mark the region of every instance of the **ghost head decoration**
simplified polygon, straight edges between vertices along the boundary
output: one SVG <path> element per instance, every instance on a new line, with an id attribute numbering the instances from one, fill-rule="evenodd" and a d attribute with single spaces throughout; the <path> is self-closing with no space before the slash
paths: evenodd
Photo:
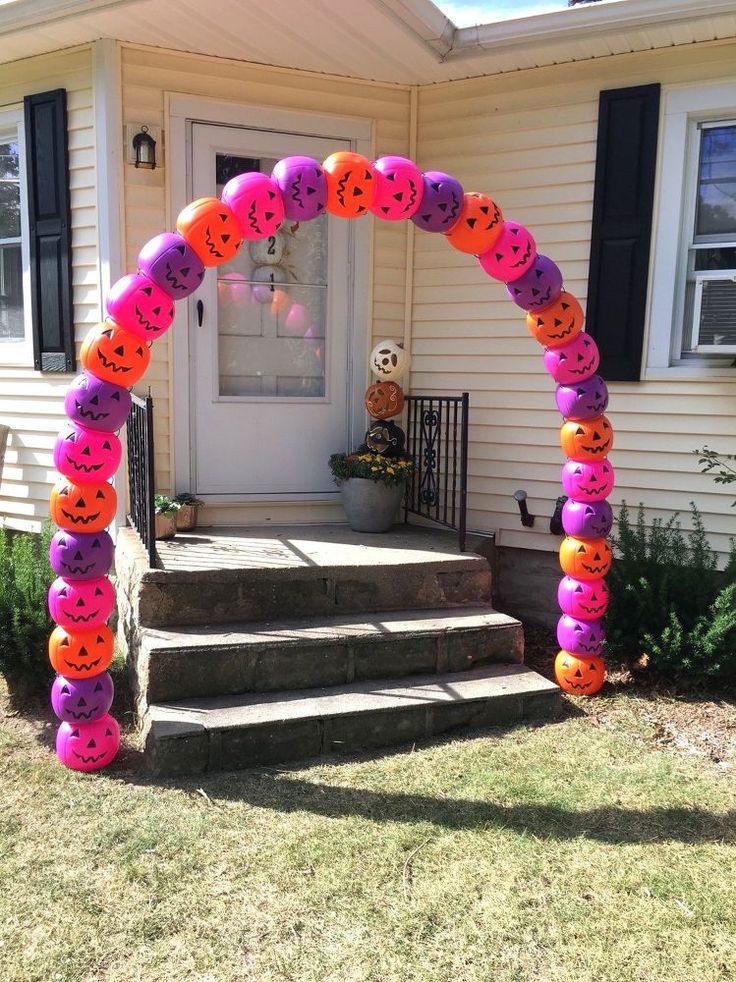
<path id="1" fill-rule="evenodd" d="M 606 415 L 589 420 L 569 420 L 561 426 L 560 437 L 562 450 L 571 460 L 594 460 L 603 458 L 607 455 L 613 446 L 613 429 Z"/>
<path id="2" fill-rule="evenodd" d="M 503 229 L 503 215 L 498 205 L 487 195 L 476 192 L 465 192 L 459 219 L 450 231 L 446 233 L 448 241 L 452 246 L 462 252 L 478 256 L 486 252 L 495 244 Z"/>
<path id="3" fill-rule="evenodd" d="M 501 233 L 489 250 L 478 256 L 478 260 L 483 270 L 490 276 L 502 282 L 507 283 L 519 278 L 530 268 L 536 257 L 536 243 L 530 232 L 524 227 L 513 221 L 504 221 Z"/>
<path id="4" fill-rule="evenodd" d="M 56 754 L 61 763 L 70 769 L 85 772 L 95 771 L 108 766 L 114 759 L 118 752 L 120 741 L 119 726 L 113 717 L 107 713 L 94 722 L 84 723 L 76 723 L 62 722 L 57 733 L 56 744 Z"/>
<path id="5" fill-rule="evenodd" d="M 285 269 L 277 266 L 266 265 L 256 267 L 250 276 L 254 282 L 252 289 L 252 295 L 254 300 L 261 304 L 272 304 L 275 298 L 277 284 L 286 284 L 288 280 L 288 275 Z"/>
<path id="6" fill-rule="evenodd" d="M 528 329 L 532 335 L 539 343 L 548 348 L 560 347 L 572 340 L 582 331 L 585 319 L 583 310 L 577 299 L 567 291 L 562 291 L 557 300 L 540 310 L 532 310 L 527 314 L 526 321 Z"/>
<path id="7" fill-rule="evenodd" d="M 560 547 L 560 565 L 565 574 L 579 580 L 593 580 L 605 577 L 609 571 L 612 561 L 612 553 L 608 543 L 604 538 L 590 539 L 584 539 L 568 536 L 563 541 Z"/>
<path id="8" fill-rule="evenodd" d="M 95 533 L 102 532 L 113 520 L 117 507 L 117 497 L 114 487 L 106 482 L 83 484 L 62 480 L 55 485 L 50 496 L 50 518 L 61 529 L 77 532 Z"/>
<path id="9" fill-rule="evenodd" d="M 570 342 L 560 348 L 546 349 L 543 358 L 545 367 L 557 384 L 570 384 L 584 381 L 596 373 L 600 362 L 600 354 L 595 341 L 586 333 L 580 333 Z"/>
<path id="10" fill-rule="evenodd" d="M 156 284 L 173 300 L 184 300 L 199 287 L 203 281 L 205 273 L 204 265 L 193 249 L 180 235 L 164 232 L 149 240 L 142 248 L 138 257 L 138 269 Z"/>
<path id="11" fill-rule="evenodd" d="M 122 456 L 121 442 L 115 434 L 93 430 L 69 422 L 57 437 L 54 449 L 54 465 L 61 474 L 79 484 L 93 483 L 107 480 L 113 476 L 117 470 Z"/>
<path id="12" fill-rule="evenodd" d="M 570 653 L 587 656 L 599 655 L 606 636 L 604 627 L 601 619 L 587 620 L 579 620 L 564 613 L 558 621 L 557 630 L 557 638 L 559 646 Z"/>
<path id="13" fill-rule="evenodd" d="M 115 608 L 115 590 L 110 580 L 105 577 L 89 580 L 67 580 L 58 576 L 49 589 L 48 602 L 50 617 L 60 626 L 70 631 L 81 631 L 95 629 L 105 624 Z"/>
<path id="14" fill-rule="evenodd" d="M 112 661 L 114 653 L 114 637 L 110 628 L 105 624 L 94 629 L 78 631 L 69 631 L 59 626 L 54 629 L 49 638 L 49 660 L 55 671 L 69 679 L 86 679 L 98 675 L 106 670 Z"/>
<path id="15" fill-rule="evenodd" d="M 144 341 L 112 322 L 104 322 L 87 333 L 81 347 L 80 358 L 83 367 L 90 373 L 103 380 L 126 387 L 134 385 L 144 374 L 150 362 L 150 349 Z"/>
<path id="16" fill-rule="evenodd" d="M 374 419 L 384 420 L 402 413 L 404 403 L 403 389 L 395 382 L 377 382 L 370 386 L 366 391 L 364 400 L 367 411 Z"/>
<path id="17" fill-rule="evenodd" d="M 510 297 L 518 306 L 527 311 L 537 311 L 543 309 L 557 300 L 562 290 L 562 274 L 554 262 L 544 255 L 537 254 L 536 258 L 528 270 L 520 277 L 507 285 L 507 291 Z"/>
<path id="18" fill-rule="evenodd" d="M 598 656 L 584 657 L 577 656 L 565 650 L 561 650 L 555 660 L 555 679 L 562 690 L 573 695 L 594 695 L 601 689 L 605 681 L 606 673 L 605 664 L 602 658 Z"/>
<path id="19" fill-rule="evenodd" d="M 395 457 L 403 452 L 405 443 L 405 435 L 402 429 L 391 420 L 375 422 L 365 434 L 365 445 L 374 453 L 387 457 Z"/>
<path id="20" fill-rule="evenodd" d="M 575 420 L 586 420 L 601 416 L 607 408 L 609 399 L 607 385 L 600 375 L 595 374 L 581 382 L 557 385 L 555 397 L 558 410 L 565 418 Z"/>
<path id="21" fill-rule="evenodd" d="M 615 470 L 608 459 L 595 461 L 567 461 L 562 469 L 562 485 L 563 491 L 569 498 L 586 503 L 602 501 L 610 495 L 615 485 Z"/>
<path id="22" fill-rule="evenodd" d="M 325 212 L 327 200 L 327 183 L 324 172 L 318 161 L 306 156 L 290 156 L 279 161 L 273 169 L 272 176 L 281 193 L 286 219 L 299 222 L 313 220 Z"/>
<path id="23" fill-rule="evenodd" d="M 607 501 L 585 502 L 569 499 L 564 505 L 562 511 L 562 524 L 566 534 L 582 538 L 599 538 L 608 536 L 613 526 L 613 511 Z"/>
<path id="24" fill-rule="evenodd" d="M 327 210 L 338 217 L 347 218 L 354 218 L 364 216 L 372 206 L 375 193 L 376 179 L 375 170 L 372 163 L 362 155 L 349 151 L 339 151 L 329 156 L 322 164 L 327 183 Z"/>
<path id="25" fill-rule="evenodd" d="M 128 418 L 132 401 L 130 392 L 126 388 L 99 378 L 87 372 L 83 372 L 72 381 L 65 397 L 65 412 L 72 422 L 89 429 L 108 433 L 119 430 Z"/>
<path id="26" fill-rule="evenodd" d="M 139 273 L 127 275 L 116 281 L 110 289 L 106 301 L 106 306 L 109 317 L 122 328 L 146 342 L 155 340 L 164 334 L 172 325 L 175 313 L 174 303 L 171 296 L 146 275 Z"/>
<path id="27" fill-rule="evenodd" d="M 51 567 L 57 575 L 68 580 L 83 580 L 96 579 L 107 574 L 112 565 L 114 556 L 114 545 L 111 536 L 106 532 L 90 533 L 76 532 L 60 529 L 53 537 L 50 544 L 49 555 Z"/>
<path id="28" fill-rule="evenodd" d="M 459 220 L 464 201 L 464 192 L 461 183 L 450 175 L 436 171 L 428 171 L 422 175 L 421 205 L 411 218 L 416 226 L 425 231 L 446 233 L 450 231 Z"/>
<path id="29" fill-rule="evenodd" d="M 396 381 L 404 376 L 409 371 L 410 357 L 401 345 L 391 340 L 386 340 L 378 343 L 372 350 L 369 361 L 371 372 L 379 379 L 383 381 Z"/>
<path id="30" fill-rule="evenodd" d="M 231 209 L 222 201 L 214 197 L 205 197 L 193 201 L 178 214 L 176 225 L 177 231 L 193 249 L 205 267 L 219 266 L 232 260 L 236 255 L 242 244 L 242 238 L 239 225 Z"/>
<path id="31" fill-rule="evenodd" d="M 558 602 L 563 613 L 579 620 L 596 620 L 603 617 L 607 612 L 609 601 L 609 591 L 604 579 L 585 581 L 566 576 L 560 581 L 558 589 Z"/>
<path id="32" fill-rule="evenodd" d="M 422 198 L 423 186 L 421 173 L 413 162 L 405 158 L 397 156 L 386 156 L 374 161 L 376 180 L 373 202 L 370 209 L 377 217 L 385 220 L 394 221 L 411 218 L 420 206 Z"/>
<path id="33" fill-rule="evenodd" d="M 281 192 L 277 183 L 269 175 L 251 171 L 234 177 L 226 183 L 221 195 L 222 201 L 227 204 L 234 214 L 243 238 L 250 241 L 268 237 L 276 234 L 284 219 L 284 205 Z"/>
<path id="34" fill-rule="evenodd" d="M 54 712 L 60 720 L 74 724 L 93 722 L 108 713 L 114 699 L 114 683 L 107 671 L 90 678 L 76 679 L 58 675 L 51 688 L 51 701 Z"/>

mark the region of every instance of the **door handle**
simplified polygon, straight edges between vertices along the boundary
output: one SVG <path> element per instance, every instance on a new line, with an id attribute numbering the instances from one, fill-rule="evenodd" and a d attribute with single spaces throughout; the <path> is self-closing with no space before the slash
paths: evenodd
<path id="1" fill-rule="evenodd" d="M 197 320 L 198 327 L 201 327 L 203 323 L 204 306 L 203 301 L 200 299 L 196 302 Z"/>

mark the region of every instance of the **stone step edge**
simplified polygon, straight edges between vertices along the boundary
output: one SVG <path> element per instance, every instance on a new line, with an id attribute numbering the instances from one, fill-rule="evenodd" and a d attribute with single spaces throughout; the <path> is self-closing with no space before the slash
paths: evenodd
<path id="1" fill-rule="evenodd" d="M 397 638 L 432 637 L 452 632 L 521 629 L 521 622 L 488 606 L 373 611 L 368 618 L 365 614 L 304 617 L 292 620 L 260 622 L 235 622 L 231 624 L 185 625 L 177 629 L 141 627 L 141 647 L 151 658 L 158 651 L 185 650 L 189 654 L 213 652 L 254 645 L 264 648 L 297 647 L 301 642 L 335 644 L 373 640 L 377 643 L 386 643 Z M 376 630 L 377 622 L 384 630 Z M 229 630 L 216 630 L 226 626 Z"/>

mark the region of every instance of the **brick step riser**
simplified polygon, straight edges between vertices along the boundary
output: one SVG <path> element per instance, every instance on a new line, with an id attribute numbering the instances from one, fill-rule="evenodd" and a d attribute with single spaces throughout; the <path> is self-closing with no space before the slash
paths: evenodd
<path id="1" fill-rule="evenodd" d="M 325 571 L 319 576 L 311 570 L 218 571 L 189 578 L 154 574 L 144 577 L 131 598 L 135 621 L 139 627 L 159 628 L 221 624 L 237 622 L 261 622 L 286 616 L 290 618 L 317 617 L 387 610 L 449 608 L 491 603 L 491 572 L 486 566 L 474 563 L 466 568 L 445 569 L 427 568 L 427 564 L 406 566 L 396 565 L 377 570 L 371 567 L 357 567 Z"/>
<path id="2" fill-rule="evenodd" d="M 230 729 L 207 731 L 155 740 L 149 734 L 146 747 L 148 766 L 157 776 L 172 776 L 222 770 L 232 770 L 317 757 L 330 754 L 353 753 L 412 743 L 441 736 L 454 730 L 552 719 L 559 716 L 561 704 L 558 691 L 524 695 L 516 694 L 397 710 L 293 721 Z"/>
<path id="3" fill-rule="evenodd" d="M 430 635 L 378 635 L 362 639 L 306 640 L 279 645 L 236 645 L 232 647 L 168 649 L 141 653 L 138 662 L 139 713 L 145 713 L 146 703 L 254 692 L 286 691 L 346 684 L 359 680 L 405 677 L 409 675 L 465 671 L 471 668 L 495 662 L 521 662 L 523 658 L 523 630 L 520 624 L 491 628 L 485 627 L 458 629 Z"/>

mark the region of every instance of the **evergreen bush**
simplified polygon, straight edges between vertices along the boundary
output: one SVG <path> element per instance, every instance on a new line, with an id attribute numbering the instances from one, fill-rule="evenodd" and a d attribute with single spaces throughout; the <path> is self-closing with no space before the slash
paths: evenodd
<path id="1" fill-rule="evenodd" d="M 30 692 L 48 685 L 53 675 L 47 656 L 47 639 L 53 627 L 47 608 L 47 591 L 54 577 L 48 558 L 50 540 L 54 530 L 47 522 L 40 535 L 28 533 L 9 533 L 0 527 L 0 671 L 6 678 L 11 688 Z"/>
<path id="2" fill-rule="evenodd" d="M 625 501 L 620 510 L 614 542 L 620 559 L 613 565 L 608 581 L 611 597 L 607 620 L 607 647 L 614 655 L 624 658 L 647 656 L 651 668 L 673 675 L 690 675 L 705 679 L 736 679 L 736 548 L 732 539 L 731 554 L 725 572 L 718 572 L 715 555 L 708 542 L 702 519 L 695 505 L 691 504 L 693 529 L 684 534 L 677 513 L 666 521 L 654 520 L 650 528 L 646 528 L 643 505 L 639 506 L 635 522 L 631 522 Z"/>

